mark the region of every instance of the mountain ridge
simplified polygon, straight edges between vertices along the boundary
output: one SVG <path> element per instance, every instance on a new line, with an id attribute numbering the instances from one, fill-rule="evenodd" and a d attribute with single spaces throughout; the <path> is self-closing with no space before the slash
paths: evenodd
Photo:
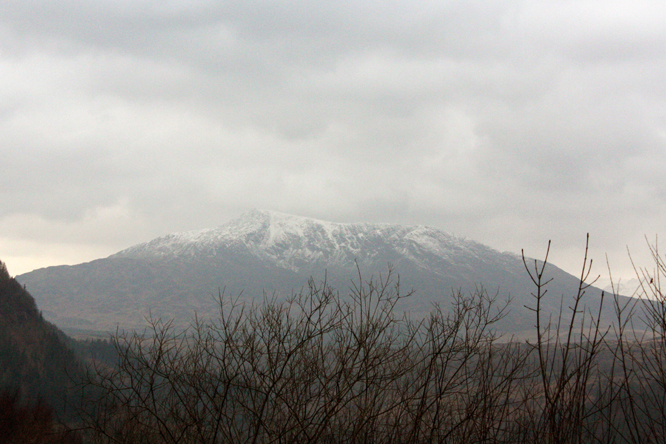
<path id="1" fill-rule="evenodd" d="M 269 211 L 254 210 L 216 228 L 167 235 L 131 247 L 103 259 L 68 267 L 48 267 L 16 277 L 28 287 L 49 320 L 64 327 L 113 330 L 117 327 L 140 328 L 147 316 L 174 319 L 178 325 L 186 325 L 195 313 L 214 314 L 219 309 L 217 296 L 220 292 L 252 302 L 266 294 L 286 297 L 307 287 L 309 279 L 323 280 L 343 294 L 358 280 L 385 275 L 390 266 L 399 277 L 404 293 L 414 290 L 414 295 L 398 308 L 420 316 L 426 315 L 434 303 L 449 304 L 452 291 L 475 292 L 484 287 L 500 301 L 514 299 L 506 323 L 509 330 L 521 331 L 533 327 L 532 313 L 524 307 L 531 304 L 532 285 L 520 256 L 512 253 L 503 253 L 469 239 L 458 237 L 432 227 L 361 223 L 343 224 Z M 549 264 L 548 273 L 556 279 L 550 291 L 563 295 L 575 292 L 578 287 L 578 279 Z M 543 305 L 555 313 L 559 308 L 559 298 Z"/>
<path id="2" fill-rule="evenodd" d="M 321 259 L 334 264 L 355 262 L 373 251 L 367 247 L 379 237 L 397 243 L 396 250 L 414 260 L 418 260 L 416 252 L 444 257 L 453 255 L 456 250 L 464 250 L 473 254 L 478 250 L 489 250 L 519 258 L 511 253 L 501 253 L 477 242 L 430 227 L 421 225 L 407 226 L 382 223 L 335 223 L 307 217 L 296 216 L 280 212 L 255 209 L 228 223 L 215 228 L 170 234 L 128 248 L 110 256 L 116 258 L 127 257 L 132 258 L 165 257 L 183 255 L 214 254 L 217 247 L 241 247 L 260 257 L 267 258 L 292 271 L 300 271 L 297 262 L 309 262 Z"/>

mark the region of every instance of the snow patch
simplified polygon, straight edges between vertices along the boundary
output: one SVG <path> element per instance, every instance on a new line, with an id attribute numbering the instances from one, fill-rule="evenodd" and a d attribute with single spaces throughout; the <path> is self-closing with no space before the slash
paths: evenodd
<path id="1" fill-rule="evenodd" d="M 379 251 L 390 249 L 421 267 L 429 268 L 430 258 L 453 262 L 458 256 L 479 257 L 493 250 L 475 242 L 426 226 L 406 226 L 386 224 L 355 223 L 351 224 L 330 222 L 272 211 L 252 210 L 235 220 L 216 228 L 170 234 L 129 248 L 113 256 L 139 258 L 193 256 L 214 256 L 218 250 L 228 248 L 240 249 L 294 271 L 316 264 L 327 266 L 353 264 L 354 260 L 369 259 Z"/>

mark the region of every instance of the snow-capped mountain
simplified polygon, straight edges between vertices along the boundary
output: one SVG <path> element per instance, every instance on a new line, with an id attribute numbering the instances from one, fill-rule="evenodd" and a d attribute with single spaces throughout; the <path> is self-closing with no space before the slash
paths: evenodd
<path id="1" fill-rule="evenodd" d="M 513 299 L 506 324 L 516 331 L 530 328 L 534 322 L 525 306 L 533 305 L 530 294 L 533 289 L 520 257 L 510 253 L 501 253 L 481 244 L 430 227 L 359 223 L 347 224 L 329 222 L 270 211 L 254 210 L 226 224 L 216 228 L 167 235 L 119 252 L 107 258 L 73 266 L 48 267 L 16 277 L 34 296 L 46 317 L 61 326 L 100 329 L 141 326 L 149 312 L 153 317 L 172 318 L 184 325 L 195 312 L 202 314 L 215 313 L 218 293 L 252 299 L 266 294 L 284 297 L 301 290 L 310 278 L 326 281 L 344 294 L 361 273 L 364 279 L 387 274 L 390 265 L 398 275 L 404 294 L 413 288 L 414 294 L 399 308 L 424 315 L 435 302 L 446 304 L 453 291 L 475 291 L 483 287 L 500 301 Z M 577 279 L 552 266 L 549 270 L 555 279 L 549 291 L 556 295 L 571 294 L 578 285 Z M 558 307 L 560 300 L 557 296 L 549 306 Z"/>
<path id="2" fill-rule="evenodd" d="M 359 265 L 365 266 L 373 264 L 385 254 L 388 246 L 395 258 L 411 261 L 414 265 L 438 273 L 442 273 L 441 262 L 454 262 L 462 256 L 478 258 L 498 253 L 489 248 L 473 241 L 458 237 L 430 227 L 359 223 L 355 224 L 336 223 L 271 211 L 252 210 L 238 219 L 217 228 L 172 234 L 124 250 L 110 257 L 139 259 L 213 257 L 225 250 L 243 250 L 263 260 L 269 261 L 280 267 L 296 272 L 309 271 L 313 266 L 344 267 Z M 516 256 L 507 254 L 507 259 L 515 263 Z"/>

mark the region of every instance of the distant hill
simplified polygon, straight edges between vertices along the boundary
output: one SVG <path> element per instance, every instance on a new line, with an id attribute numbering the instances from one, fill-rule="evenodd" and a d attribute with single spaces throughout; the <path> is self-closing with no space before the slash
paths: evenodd
<path id="1" fill-rule="evenodd" d="M 44 320 L 32 297 L 19 282 L 9 276 L 5 264 L 0 261 L 0 391 L 12 392 L 18 390 L 24 400 L 34 402 L 42 399 L 55 408 L 60 415 L 67 415 L 67 396 L 71 396 L 69 389 L 72 385 L 72 378 L 76 378 L 80 375 L 81 369 L 73 352 L 67 347 L 65 335 L 53 325 Z"/>
<path id="2" fill-rule="evenodd" d="M 96 330 L 142 327 L 145 316 L 161 317 L 185 325 L 196 311 L 199 315 L 214 315 L 217 311 L 216 297 L 221 289 L 229 295 L 256 301 L 265 292 L 283 297 L 303 288 L 311 276 L 318 281 L 325 280 L 344 295 L 361 272 L 364 279 L 386 275 L 389 263 L 399 276 L 403 294 L 412 289 L 416 292 L 399 307 L 418 316 L 426 314 L 435 302 L 448 305 L 452 291 L 472 292 L 483 286 L 501 302 L 511 299 L 509 312 L 501 327 L 506 333 L 517 333 L 533 329 L 535 315 L 525 306 L 535 306 L 530 294 L 534 289 L 519 255 L 503 253 L 478 243 L 430 227 L 364 223 L 342 224 L 274 212 L 254 210 L 220 227 L 192 232 L 172 234 L 124 250 L 107 258 L 73 266 L 50 267 L 33 271 L 16 277 L 34 295 L 46 318 L 65 328 L 84 328 Z M 565 309 L 578 286 L 578 279 L 549 264 L 549 296 L 544 302 L 544 312 L 558 315 L 561 297 L 565 295 Z M 590 287 L 588 300 L 591 307 L 597 306 L 601 291 Z"/>

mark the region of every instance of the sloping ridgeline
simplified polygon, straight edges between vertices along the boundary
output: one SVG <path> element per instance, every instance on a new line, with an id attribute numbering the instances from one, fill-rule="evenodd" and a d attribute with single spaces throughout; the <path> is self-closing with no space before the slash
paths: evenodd
<path id="1" fill-rule="evenodd" d="M 219 309 L 216 297 L 220 289 L 229 297 L 240 296 L 244 301 L 261 302 L 263 293 L 283 298 L 306 287 L 310 276 L 317 282 L 324 280 L 343 295 L 348 294 L 350 287 L 359 281 L 359 270 L 364 280 L 386 276 L 389 263 L 393 266 L 394 278 L 400 277 L 401 294 L 415 292 L 395 308 L 410 312 L 413 317 L 426 317 L 435 302 L 450 308 L 452 292 L 473 293 L 484 287 L 491 298 L 496 295 L 498 308 L 509 300 L 505 319 L 496 326 L 505 334 L 532 334 L 536 316 L 528 307 L 535 307 L 535 301 L 531 294 L 535 289 L 519 255 L 494 250 L 482 244 L 429 227 L 362 223 L 337 223 L 269 211 L 254 210 L 220 227 L 190 232 L 170 234 L 129 248 L 106 258 L 71 266 L 54 266 L 33 271 L 16 277 L 34 296 L 47 319 L 64 329 L 106 330 L 144 328 L 146 315 L 167 320 L 174 319 L 178 326 L 186 326 L 195 314 L 215 317 Z M 549 264 L 544 281 L 553 280 L 547 285 L 548 295 L 541 304 L 544 319 L 556 318 L 563 303 L 565 322 L 569 315 L 568 307 L 579 286 L 579 279 Z M 601 290 L 589 288 L 585 301 L 590 309 L 598 308 Z M 603 316 L 613 320 L 612 304 L 608 303 Z M 535 264 L 534 259 L 527 259 L 532 268 Z"/>
<path id="2" fill-rule="evenodd" d="M 72 379 L 80 375 L 81 369 L 74 354 L 66 345 L 66 336 L 53 325 L 44 320 L 33 298 L 15 279 L 11 278 L 4 263 L 0 262 L 0 392 L 18 392 L 25 402 L 34 403 L 41 400 L 52 406 L 60 418 L 74 413 L 67 409 L 68 396 L 72 402 Z"/>

